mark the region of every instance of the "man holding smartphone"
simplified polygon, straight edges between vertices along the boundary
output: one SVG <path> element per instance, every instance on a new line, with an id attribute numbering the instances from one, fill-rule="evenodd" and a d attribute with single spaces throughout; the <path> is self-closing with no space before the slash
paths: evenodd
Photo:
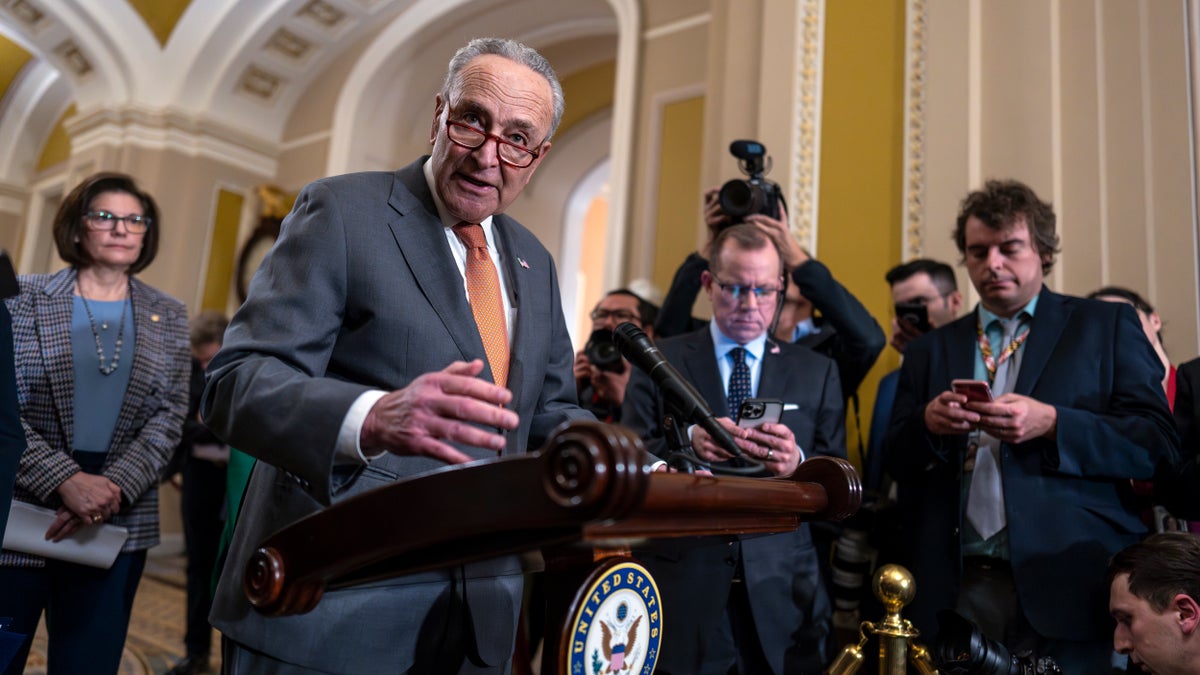
<path id="1" fill-rule="evenodd" d="M 974 312 L 908 344 L 884 451 L 886 468 L 916 501 L 905 512 L 911 536 L 908 563 L 922 589 L 906 613 L 924 634 L 936 633 L 934 613 L 950 606 L 1010 649 L 1053 657 L 1066 673 L 1109 673 L 1112 657 L 1104 579 L 1108 557 L 1146 535 L 1146 528 L 1133 507 L 1131 479 L 1150 479 L 1159 463 L 1177 457 L 1178 441 L 1161 386 L 1163 370 L 1131 306 L 1086 300 L 1052 293 L 1043 284 L 1058 251 L 1055 213 L 1022 182 L 992 180 L 962 201 L 954 237 L 981 302 Z M 953 379 L 989 381 L 995 401 L 973 401 L 951 388 Z"/>
<path id="2" fill-rule="evenodd" d="M 910 341 L 937 327 L 948 324 L 957 318 L 962 309 L 963 297 L 958 288 L 954 271 L 948 264 L 932 259 L 916 259 L 896 266 L 887 272 L 885 278 L 890 287 L 895 309 L 891 327 L 890 345 L 902 354 Z M 900 372 L 898 368 L 884 376 L 879 383 L 872 414 L 867 454 L 864 460 L 864 489 L 875 494 L 884 489 L 882 454 L 883 443 L 895 398 Z"/>
<path id="3" fill-rule="evenodd" d="M 702 285 L 712 305 L 712 323 L 697 331 L 656 342 L 661 353 L 698 390 L 736 440 L 744 455 L 762 461 L 768 475 L 789 476 L 805 455 L 823 454 L 845 458 L 844 408 L 836 363 L 807 348 L 771 339 L 767 332 L 782 294 L 784 272 L 780 253 L 771 236 L 753 224 L 739 224 L 723 230 L 714 238 L 711 268 L 702 274 Z M 725 675 L 729 672 L 786 675 L 822 672 L 832 612 L 808 524 L 790 532 L 759 536 L 715 537 L 655 541 L 638 555 L 655 577 L 668 619 L 656 672 L 667 675 Z M 650 451 L 663 458 L 667 449 L 660 424 L 665 412 L 661 393 L 648 375 L 637 369 L 631 376 L 622 411 L 622 422 L 642 435 Z M 730 419 L 745 400 L 758 398 L 782 401 L 780 422 L 741 429 Z M 691 432 L 691 442 L 699 458 L 717 465 L 732 457 L 698 427 Z"/>

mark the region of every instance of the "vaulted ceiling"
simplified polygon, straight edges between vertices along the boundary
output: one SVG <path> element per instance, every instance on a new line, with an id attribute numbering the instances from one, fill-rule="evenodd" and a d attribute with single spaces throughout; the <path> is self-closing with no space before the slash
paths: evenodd
<path id="1" fill-rule="evenodd" d="M 63 118 L 86 117 L 99 111 L 173 116 L 190 124 L 214 128 L 270 146 L 322 126 L 354 127 L 397 112 L 390 104 L 409 90 L 435 91 L 448 53 L 467 38 L 485 33 L 515 36 L 545 51 L 557 45 L 569 70 L 584 70 L 615 59 L 617 24 L 613 7 L 630 4 L 629 0 L 277 0 L 0 0 L 0 183 L 17 185 L 69 154 Z M 344 165 L 378 150 L 377 141 L 362 139 L 340 145 Z M 584 45 L 583 51 L 560 47 Z"/>

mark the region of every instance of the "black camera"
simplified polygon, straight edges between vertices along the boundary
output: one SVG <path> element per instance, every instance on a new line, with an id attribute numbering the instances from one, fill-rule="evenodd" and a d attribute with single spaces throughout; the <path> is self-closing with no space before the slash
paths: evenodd
<path id="1" fill-rule="evenodd" d="M 1051 657 L 1039 657 L 1031 653 L 1012 653 L 1003 645 L 989 638 L 973 623 L 953 610 L 944 609 L 938 612 L 939 633 L 931 650 L 938 665 L 939 672 L 949 675 L 1062 675 L 1063 671 Z"/>
<path id="2" fill-rule="evenodd" d="M 737 140 L 730 144 L 730 153 L 739 160 L 740 168 L 750 179 L 734 179 L 727 182 L 720 189 L 718 199 L 721 210 L 730 218 L 730 224 L 738 224 L 748 216 L 754 214 L 763 214 L 773 218 L 779 218 L 779 206 L 782 201 L 782 193 L 779 185 L 764 178 L 764 174 L 770 170 L 767 161 L 765 146 L 754 140 Z"/>
<path id="3" fill-rule="evenodd" d="M 584 348 L 584 354 L 590 363 L 602 371 L 615 372 L 620 372 L 624 371 L 623 357 L 614 340 L 614 334 L 612 330 L 602 328 L 594 331 L 590 336 Z"/>

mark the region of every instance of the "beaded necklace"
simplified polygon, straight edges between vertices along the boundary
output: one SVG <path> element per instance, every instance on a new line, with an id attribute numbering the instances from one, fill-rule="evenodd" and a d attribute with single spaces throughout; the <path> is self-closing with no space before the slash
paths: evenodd
<path id="1" fill-rule="evenodd" d="M 127 296 L 122 305 L 122 309 L 119 328 L 115 343 L 114 354 L 106 367 L 105 360 L 101 338 L 88 302 L 77 281 L 76 285 L 83 303 L 95 341 L 97 353 L 99 372 L 106 377 L 117 370 L 122 349 L 124 324 L 132 285 L 127 291 Z"/>

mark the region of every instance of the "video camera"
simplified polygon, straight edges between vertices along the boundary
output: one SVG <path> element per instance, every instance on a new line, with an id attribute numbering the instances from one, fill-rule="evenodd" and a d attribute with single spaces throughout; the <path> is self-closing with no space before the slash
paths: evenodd
<path id="1" fill-rule="evenodd" d="M 720 189 L 718 199 L 721 210 L 730 218 L 730 224 L 738 224 L 748 216 L 754 214 L 763 214 L 773 218 L 779 218 L 779 206 L 782 201 L 782 193 L 779 185 L 765 179 L 764 174 L 770 170 L 769 159 L 764 145 L 754 140 L 736 140 L 730 144 L 730 153 L 739 160 L 740 168 L 750 179 L 734 179 L 727 182 Z"/>

